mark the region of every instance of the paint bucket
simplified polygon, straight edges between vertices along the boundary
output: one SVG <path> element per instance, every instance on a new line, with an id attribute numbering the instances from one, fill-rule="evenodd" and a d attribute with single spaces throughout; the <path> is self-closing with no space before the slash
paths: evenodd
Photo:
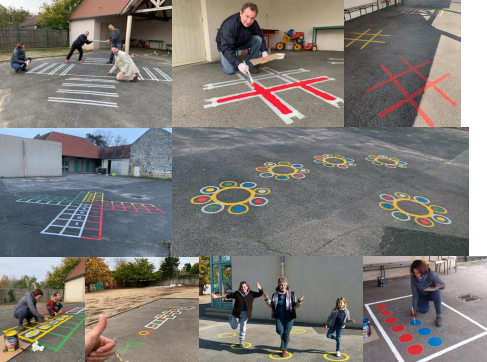
<path id="1" fill-rule="evenodd" d="M 379 277 L 377 277 L 378 285 L 378 287 L 385 287 L 385 277 L 383 276 Z"/>
<path id="2" fill-rule="evenodd" d="M 364 339 L 370 336 L 371 334 L 370 326 L 370 322 L 367 318 L 363 318 L 363 337 Z"/>
<path id="3" fill-rule="evenodd" d="M 15 352 L 19 347 L 18 335 L 16 331 L 12 331 L 5 333 L 4 340 L 6 352 Z"/>

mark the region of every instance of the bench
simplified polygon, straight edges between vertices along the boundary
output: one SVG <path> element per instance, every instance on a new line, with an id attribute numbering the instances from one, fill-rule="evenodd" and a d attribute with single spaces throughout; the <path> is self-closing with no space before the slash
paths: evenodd
<path id="1" fill-rule="evenodd" d="M 162 50 L 163 49 L 162 45 L 163 47 L 163 41 L 161 40 L 146 40 L 147 44 L 148 44 L 149 48 L 151 48 L 150 44 L 151 42 L 155 42 L 158 43 L 158 47 L 156 48 L 152 48 L 154 49 L 158 49 Z"/>
<path id="2" fill-rule="evenodd" d="M 317 37 L 317 32 L 320 30 L 331 30 L 340 29 L 344 29 L 344 26 L 323 26 L 321 27 L 313 27 L 313 33 L 312 40 L 312 44 L 316 43 Z"/>
<path id="3" fill-rule="evenodd" d="M 378 4 L 378 2 L 373 2 L 369 3 L 358 6 L 345 9 L 344 10 L 344 20 L 346 21 L 345 13 L 348 13 L 350 20 L 352 19 L 351 12 L 358 11 L 360 12 L 360 16 L 362 16 L 362 12 L 360 11 L 364 10 L 366 15 L 367 13 L 367 8 L 372 7 L 372 11 L 374 11 L 374 6 L 376 6 L 378 10 L 379 9 Z"/>

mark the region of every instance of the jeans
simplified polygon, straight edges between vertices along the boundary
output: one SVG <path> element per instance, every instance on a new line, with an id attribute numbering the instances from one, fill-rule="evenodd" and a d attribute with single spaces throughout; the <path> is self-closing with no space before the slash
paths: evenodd
<path id="1" fill-rule="evenodd" d="M 250 48 L 250 53 L 248 58 L 245 62 L 249 67 L 253 67 L 253 64 L 249 60 L 258 58 L 260 50 L 262 43 L 262 39 L 260 36 L 254 35 L 246 44 L 239 48 L 234 50 L 236 51 Z M 220 52 L 220 60 L 222 69 L 226 74 L 230 75 L 235 72 L 237 68 L 226 59 L 222 52 Z"/>
<path id="2" fill-rule="evenodd" d="M 19 319 L 19 325 L 21 325 L 23 324 L 23 320 L 26 319 L 26 322 L 29 323 L 30 321 L 34 316 L 32 312 L 26 307 L 22 308 L 17 309 L 19 310 L 15 310 L 13 316 L 17 319 Z M 36 320 L 37 322 L 37 317 Z"/>
<path id="3" fill-rule="evenodd" d="M 423 314 L 428 312 L 429 310 L 429 302 L 433 300 L 435 308 L 437 315 L 441 315 L 441 290 L 436 290 L 438 291 L 430 292 L 427 296 L 419 294 L 419 298 L 418 303 L 419 312 Z"/>
<path id="4" fill-rule="evenodd" d="M 294 321 L 295 320 L 291 317 L 285 318 L 287 317 L 281 318 L 277 317 L 276 320 L 276 332 L 280 335 L 281 339 L 281 343 L 280 348 L 281 351 L 287 350 L 289 341 L 290 333 L 292 329 Z"/>
<path id="5" fill-rule="evenodd" d="M 240 320 L 239 318 L 240 328 L 239 341 L 242 342 L 244 341 L 246 332 L 246 326 L 248 319 L 248 312 L 246 311 L 242 311 L 240 314 Z"/>
<path id="6" fill-rule="evenodd" d="M 11 67 L 15 69 L 16 70 L 21 70 L 23 68 L 25 69 L 27 65 L 26 63 L 22 64 L 16 63 L 11 63 Z M 32 61 L 32 58 L 30 57 L 26 57 L 25 60 L 29 60 Z"/>
<path id="7" fill-rule="evenodd" d="M 336 340 L 336 350 L 337 352 L 340 351 L 341 336 L 342 336 L 343 329 L 341 328 L 332 327 L 330 326 L 327 333 L 327 338 Z M 333 336 L 333 332 L 336 331 L 336 336 Z"/>
<path id="8" fill-rule="evenodd" d="M 121 43 L 112 43 L 111 45 L 111 49 L 113 47 L 119 48 L 117 49 L 121 50 Z M 112 63 L 113 63 L 114 59 L 114 55 L 112 51 L 110 51 L 110 55 L 109 62 Z"/>
<path id="9" fill-rule="evenodd" d="M 60 302 L 59 306 L 55 306 L 51 309 L 53 310 L 49 310 L 49 312 L 52 316 L 51 311 L 52 311 L 57 312 L 62 309 L 63 306 Z"/>

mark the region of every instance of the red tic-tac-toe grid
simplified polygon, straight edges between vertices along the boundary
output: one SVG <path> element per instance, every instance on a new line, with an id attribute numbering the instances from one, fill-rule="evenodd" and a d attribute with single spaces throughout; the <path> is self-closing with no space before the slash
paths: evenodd
<path id="1" fill-rule="evenodd" d="M 415 66 L 413 66 L 403 58 L 400 59 L 407 65 L 409 69 L 394 76 L 385 66 L 381 64 L 381 68 L 389 78 L 386 80 L 371 87 L 366 90 L 367 93 L 372 91 L 392 81 L 396 87 L 401 91 L 405 98 L 404 98 L 388 108 L 380 112 L 379 115 L 382 118 L 403 105 L 407 103 L 411 104 L 430 127 L 434 127 L 435 123 L 430 118 L 414 99 L 416 97 L 423 93 L 428 89 L 432 88 L 436 91 L 455 108 L 458 105 L 440 89 L 436 86 L 439 82 L 451 75 L 448 73 L 435 80 L 431 81 L 418 70 L 418 69 L 431 63 L 431 61 L 427 61 Z M 414 92 L 409 94 L 403 86 L 398 80 L 401 77 L 412 72 L 413 72 L 427 83 Z"/>

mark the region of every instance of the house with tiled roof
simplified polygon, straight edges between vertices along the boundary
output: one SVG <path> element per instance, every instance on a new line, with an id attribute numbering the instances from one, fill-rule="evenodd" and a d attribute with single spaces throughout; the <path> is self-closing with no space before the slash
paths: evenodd
<path id="1" fill-rule="evenodd" d="M 95 40 L 109 40 L 109 31 L 108 26 L 111 24 L 120 31 L 125 50 L 129 50 L 130 46 L 142 45 L 157 49 L 166 49 L 166 45 L 172 44 L 172 0 L 84 0 L 67 19 L 70 24 L 70 39 L 71 43 L 82 33 L 89 31 L 89 38 Z M 109 49 L 110 45 L 104 42 L 95 42 L 84 47 L 88 49 Z"/>
<path id="2" fill-rule="evenodd" d="M 26 29 L 37 29 L 40 21 L 38 16 L 32 16 L 34 17 L 29 17 L 24 20 L 20 25 L 19 23 L 19 27 Z"/>

